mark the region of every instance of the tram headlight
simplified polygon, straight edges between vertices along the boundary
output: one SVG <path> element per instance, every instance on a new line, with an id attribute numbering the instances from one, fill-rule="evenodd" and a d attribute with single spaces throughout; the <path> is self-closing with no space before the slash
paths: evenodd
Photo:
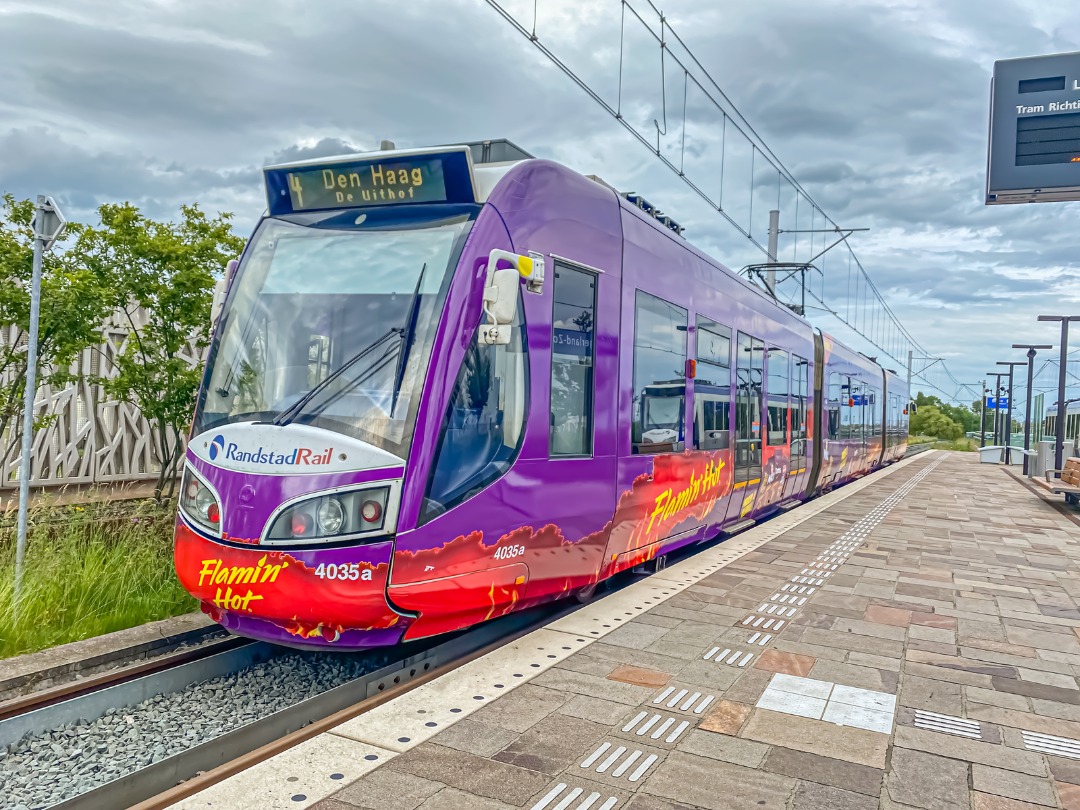
<path id="1" fill-rule="evenodd" d="M 321 531 L 327 534 L 338 534 L 343 527 L 345 515 L 343 506 L 340 501 L 334 498 L 326 498 L 319 503 L 317 514 L 318 524 Z"/>
<path id="2" fill-rule="evenodd" d="M 371 488 L 336 492 L 332 495 L 315 496 L 290 505 L 279 512 L 274 518 L 265 539 L 269 543 L 279 543 L 302 539 L 306 541 L 331 540 L 378 532 L 385 527 L 390 491 L 386 486 Z"/>
<path id="3" fill-rule="evenodd" d="M 181 484 L 180 509 L 186 518 L 204 530 L 216 536 L 220 536 L 221 532 L 220 513 L 220 505 L 214 492 L 201 480 L 195 475 L 190 466 L 186 466 L 183 479 Z"/>

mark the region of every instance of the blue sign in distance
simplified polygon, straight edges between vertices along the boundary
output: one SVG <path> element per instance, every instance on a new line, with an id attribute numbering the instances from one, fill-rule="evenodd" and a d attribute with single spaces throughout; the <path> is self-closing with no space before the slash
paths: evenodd
<path id="1" fill-rule="evenodd" d="M 1008 397 L 998 397 L 988 396 L 986 399 L 986 409 L 1007 409 L 1009 405 Z"/>

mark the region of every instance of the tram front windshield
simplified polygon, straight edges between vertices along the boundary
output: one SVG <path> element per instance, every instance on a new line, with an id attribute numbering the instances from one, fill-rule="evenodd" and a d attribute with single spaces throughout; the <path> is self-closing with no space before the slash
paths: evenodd
<path id="1" fill-rule="evenodd" d="M 393 228 L 332 228 L 303 226 L 276 219 L 265 220 L 254 236 L 225 308 L 220 338 L 212 350 L 209 384 L 201 394 L 194 427 L 197 434 L 227 423 L 245 421 L 309 424 L 352 436 L 405 458 L 411 440 L 417 407 L 450 274 L 471 219 L 462 217 Z"/>

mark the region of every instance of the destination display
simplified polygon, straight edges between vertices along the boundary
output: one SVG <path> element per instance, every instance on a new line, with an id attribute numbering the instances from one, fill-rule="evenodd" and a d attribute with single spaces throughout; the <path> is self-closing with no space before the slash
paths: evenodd
<path id="1" fill-rule="evenodd" d="M 268 200 L 271 214 L 278 215 L 312 211 L 392 205 L 475 202 L 470 161 L 466 147 L 453 151 L 433 153 L 411 153 L 368 159 L 342 160 L 271 167 L 265 170 Z"/>
<path id="2" fill-rule="evenodd" d="M 990 132 L 988 153 L 986 204 L 1000 204 L 1080 200 L 1080 52 L 996 61 L 991 87 Z"/>

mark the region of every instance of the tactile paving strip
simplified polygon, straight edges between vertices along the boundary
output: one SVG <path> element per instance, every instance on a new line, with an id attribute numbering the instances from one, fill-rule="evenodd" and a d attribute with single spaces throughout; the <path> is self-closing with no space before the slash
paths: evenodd
<path id="1" fill-rule="evenodd" d="M 595 810 L 611 810 L 618 802 L 618 797 L 609 797 L 599 805 L 595 803 L 601 799 L 601 793 L 592 791 L 585 795 L 585 789 L 580 787 L 571 788 L 565 783 L 559 783 L 529 809 L 531 810 L 547 810 L 553 801 L 560 800 L 549 810 L 593 810 L 595 804 Z M 579 804 L 573 803 L 584 795 Z"/>
<path id="2" fill-rule="evenodd" d="M 602 775 L 608 774 L 613 778 L 619 779 L 625 777 L 630 782 L 638 782 L 658 759 L 658 755 L 620 745 L 614 747 L 612 742 L 604 742 L 581 763 L 580 767 Z"/>
<path id="3" fill-rule="evenodd" d="M 667 687 L 651 702 L 655 705 L 666 704 L 666 708 L 682 711 L 691 711 L 695 714 L 702 714 L 707 707 L 715 700 L 715 696 L 711 694 L 704 694 L 697 691 L 690 693 L 688 689 L 683 688 L 676 691 L 676 687 Z"/>
<path id="4" fill-rule="evenodd" d="M 940 714 L 920 709 L 915 711 L 914 726 L 922 729 L 974 739 L 982 739 L 981 724 L 977 721 L 970 720 L 963 718 Z"/>
<path id="5" fill-rule="evenodd" d="M 686 729 L 691 725 L 691 721 L 661 714 L 641 711 L 621 728 L 624 733 L 632 733 L 643 737 L 648 734 L 651 740 L 672 744 L 676 742 Z"/>
<path id="6" fill-rule="evenodd" d="M 1025 746 L 1030 750 L 1051 755 L 1075 759 L 1080 759 L 1080 742 L 1071 739 L 1027 731 L 1022 731 L 1022 736 Z"/>

